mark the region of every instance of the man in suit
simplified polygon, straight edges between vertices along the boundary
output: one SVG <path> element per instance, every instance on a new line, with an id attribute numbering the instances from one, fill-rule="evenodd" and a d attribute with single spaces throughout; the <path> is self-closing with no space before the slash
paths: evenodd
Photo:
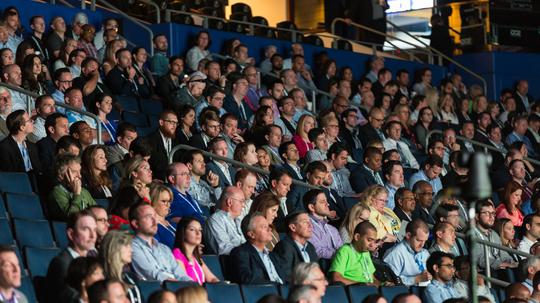
<path id="1" fill-rule="evenodd" d="M 433 217 L 430 213 L 431 208 L 433 203 L 434 192 L 430 183 L 424 180 L 420 180 L 415 183 L 412 189 L 413 192 L 417 201 L 415 209 L 412 213 L 412 218 L 413 220 L 418 218 L 427 223 L 433 225 L 436 223 Z"/>
<path id="2" fill-rule="evenodd" d="M 45 123 L 45 127 L 47 134 L 47 136 L 36 143 L 39 153 L 39 158 L 43 168 L 43 172 L 44 176 L 43 180 L 47 184 L 43 184 L 43 189 L 50 189 L 53 187 L 53 183 L 56 178 L 54 171 L 54 163 L 57 143 L 60 138 L 69 134 L 68 123 L 67 117 L 60 113 L 54 113 L 47 117 Z"/>
<path id="3" fill-rule="evenodd" d="M 463 122 L 462 127 L 460 131 L 460 135 L 470 140 L 475 140 L 475 127 L 473 122 L 471 121 L 467 121 Z M 461 147 L 461 149 L 468 152 L 473 153 L 475 152 L 475 147 L 471 142 L 467 141 L 463 141 L 459 140 L 458 142 Z"/>
<path id="4" fill-rule="evenodd" d="M 307 165 L 306 172 L 306 177 L 307 183 L 316 186 L 322 186 L 325 178 L 328 172 L 326 165 L 320 161 L 315 161 Z M 294 185 L 290 191 L 287 196 L 287 205 L 289 212 L 296 211 L 305 211 L 303 204 L 303 200 L 304 194 L 308 192 L 310 188 L 303 186 L 298 185 Z"/>
<path id="5" fill-rule="evenodd" d="M 277 217 L 274 219 L 273 223 L 275 227 L 278 232 L 286 232 L 287 229 L 285 219 L 288 214 L 293 211 L 289 211 L 287 201 L 287 196 L 290 191 L 293 178 L 288 171 L 281 169 L 275 169 L 270 171 L 269 182 L 270 182 L 269 191 L 276 196 L 280 203 L 277 213 Z"/>
<path id="6" fill-rule="evenodd" d="M 540 154 L 540 116 L 536 113 L 528 115 L 528 129 L 526 132 L 525 136 L 528 138 L 537 154 Z"/>
<path id="7" fill-rule="evenodd" d="M 395 200 L 395 206 L 393 210 L 395 214 L 396 214 L 403 224 L 403 222 L 408 222 L 412 221 L 412 213 L 416 207 L 416 203 L 415 196 L 413 192 L 407 188 L 403 187 L 397 190 L 394 196 Z"/>
<path id="8" fill-rule="evenodd" d="M 21 286 L 21 268 L 19 264 L 19 260 L 13 248 L 4 245 L 0 245 L 0 288 L 2 291 L 0 294 L 0 301 L 5 302 L 27 303 L 28 301 L 25 295 L 17 289 Z"/>
<path id="9" fill-rule="evenodd" d="M 362 145 L 359 134 L 358 116 L 359 114 L 355 108 L 349 108 L 341 113 L 341 118 L 340 129 L 338 137 L 339 137 L 349 146 L 352 151 L 362 149 Z"/>
<path id="10" fill-rule="evenodd" d="M 136 127 L 128 122 L 121 122 L 118 126 L 116 132 L 117 135 L 115 144 L 111 146 L 107 146 L 106 153 L 107 161 L 107 165 L 110 166 L 118 162 L 123 160 L 125 156 L 129 151 L 130 146 L 131 142 L 138 138 Z"/>
<path id="11" fill-rule="evenodd" d="M 495 171 L 503 166 L 504 166 L 505 155 L 508 151 L 503 141 L 502 134 L 502 129 L 498 125 L 493 123 L 488 127 L 487 132 L 489 136 L 488 145 L 495 147 L 498 151 L 488 150 L 492 157 L 492 164 L 490 170 Z"/>
<path id="12" fill-rule="evenodd" d="M 135 69 L 132 65 L 131 52 L 127 49 L 121 49 L 115 52 L 115 57 L 118 63 L 107 75 L 105 79 L 105 82 L 115 95 L 137 97 L 141 97 L 146 98 L 150 96 L 150 88 L 145 83 L 144 77 L 138 77 Z"/>
<path id="13" fill-rule="evenodd" d="M 279 148 L 281 144 L 282 138 L 282 131 L 279 126 L 274 124 L 266 125 L 265 138 L 268 143 L 262 147 L 267 151 L 270 157 L 272 165 L 283 165 L 284 161 L 282 160 L 279 152 Z"/>
<path id="14" fill-rule="evenodd" d="M 383 180 L 380 173 L 382 166 L 382 152 L 378 148 L 372 147 L 367 147 L 364 152 L 364 163 L 360 165 L 357 169 L 351 169 L 350 182 L 352 187 L 355 192 L 360 193 L 366 188 L 371 185 L 375 184 L 384 185 Z"/>
<path id="15" fill-rule="evenodd" d="M 34 143 L 28 141 L 26 137 L 34 131 L 33 122 L 24 110 L 16 110 L 7 116 L 6 120 L 6 124 L 9 131 L 10 135 L 0 142 L 0 171 L 9 172 L 24 172 L 28 174 L 36 192 L 38 192 L 37 183 L 37 178 L 39 178 L 42 172 L 42 167 L 39 159 L 38 150 Z"/>
<path id="16" fill-rule="evenodd" d="M 247 242 L 233 249 L 230 254 L 230 264 L 234 266 L 235 270 L 232 281 L 236 283 L 245 284 L 258 284 L 271 283 L 284 284 L 286 280 L 285 276 L 281 274 L 274 255 L 270 254 L 266 246 L 272 239 L 272 234 L 268 222 L 262 213 L 255 213 L 246 217 L 241 224 L 242 230 Z"/>
<path id="17" fill-rule="evenodd" d="M 161 113 L 159 120 L 159 129 L 147 137 L 148 144 L 152 147 L 152 152 L 149 160 L 153 173 L 154 178 L 161 180 L 165 180 L 166 176 L 166 170 L 168 163 L 168 158 L 173 148 L 179 144 L 176 134 L 178 123 L 177 115 L 172 111 L 166 110 Z M 175 154 L 178 158 L 179 153 Z"/>
<path id="18" fill-rule="evenodd" d="M 214 159 L 207 163 L 207 172 L 211 172 L 219 177 L 219 186 L 217 187 L 223 188 L 234 185 L 236 171 L 235 168 L 230 165 L 226 162 L 218 159 Z M 210 152 L 223 157 L 228 158 L 228 149 L 226 141 L 223 137 L 217 137 L 213 139 L 208 143 Z"/>
<path id="19" fill-rule="evenodd" d="M 233 114 L 239 118 L 239 127 L 242 131 L 248 128 L 248 122 L 253 114 L 252 110 L 250 108 L 244 100 L 248 90 L 249 85 L 247 79 L 241 75 L 237 75 L 235 79 L 232 81 L 232 89 L 231 94 L 227 95 L 224 100 L 223 107 L 226 111 Z"/>
<path id="20" fill-rule="evenodd" d="M 368 120 L 370 122 L 360 128 L 359 135 L 362 144 L 365 148 L 371 141 L 375 140 L 379 140 L 383 141 L 385 138 L 384 134 L 382 130 L 382 127 L 384 123 L 384 113 L 379 107 L 374 107 L 370 110 Z"/>
<path id="21" fill-rule="evenodd" d="M 220 134 L 220 119 L 218 115 L 213 111 L 209 110 L 210 111 L 203 112 L 199 119 L 202 131 L 199 133 L 192 136 L 189 142 L 189 145 L 207 151 L 209 150 L 209 142 Z"/>
<path id="22" fill-rule="evenodd" d="M 296 265 L 303 262 L 318 262 L 318 257 L 314 246 L 309 241 L 312 235 L 313 227 L 311 221 L 307 212 L 301 211 L 293 212 L 286 217 L 287 236 L 276 244 L 273 253 L 275 255 L 277 263 L 285 277 L 289 279 Z"/>
<path id="23" fill-rule="evenodd" d="M 69 242 L 68 247 L 62 250 L 57 256 L 53 258 L 49 265 L 47 273 L 47 287 L 50 302 L 55 302 L 61 293 L 67 290 L 68 286 L 65 280 L 67 276 L 68 268 L 71 261 L 79 257 L 96 256 L 95 245 L 97 237 L 97 224 L 92 212 L 85 210 L 80 212 L 74 213 L 70 216 L 67 222 L 67 227 L 66 231 Z"/>
<path id="24" fill-rule="evenodd" d="M 526 80 L 520 80 L 517 84 L 513 96 L 516 102 L 516 109 L 517 113 L 528 112 L 531 106 L 534 102 L 534 100 L 532 96 L 528 94 L 529 86 L 528 81 Z"/>
<path id="25" fill-rule="evenodd" d="M 165 107 L 171 109 L 173 105 L 177 102 L 176 98 L 177 92 L 180 88 L 180 84 L 182 84 L 183 80 L 181 76 L 184 70 L 184 61 L 182 57 L 177 56 L 173 56 L 168 59 L 168 71 L 166 74 L 159 76 L 156 87 L 156 92 L 160 97 L 164 99 L 165 103 Z"/>
<path id="26" fill-rule="evenodd" d="M 474 137 L 476 141 L 478 141 L 486 144 L 488 143 L 489 135 L 487 132 L 487 128 L 492 124 L 491 115 L 487 112 L 482 112 L 477 115 L 477 123 Z"/>
<path id="27" fill-rule="evenodd" d="M 282 168 L 288 171 L 294 179 L 302 181 L 305 180 L 301 172 L 301 168 L 298 164 L 298 160 L 300 159 L 298 149 L 293 141 L 286 141 L 280 145 L 278 151 L 284 163 L 282 166 Z"/>

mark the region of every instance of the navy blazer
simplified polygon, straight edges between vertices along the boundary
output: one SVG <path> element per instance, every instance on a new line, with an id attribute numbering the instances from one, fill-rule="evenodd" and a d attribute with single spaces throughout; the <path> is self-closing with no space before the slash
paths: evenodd
<path id="1" fill-rule="evenodd" d="M 291 175 L 293 179 L 302 181 L 304 180 L 304 176 L 303 175 L 299 176 L 298 175 L 296 171 L 295 171 L 291 165 L 286 162 L 283 163 L 282 168 L 289 172 Z M 301 168 L 299 169 L 301 170 Z M 301 173 L 301 171 L 299 172 Z"/>
<path id="2" fill-rule="evenodd" d="M 159 129 L 151 134 L 146 138 L 147 142 L 152 148 L 151 156 L 149 160 L 149 163 L 153 172 L 153 179 L 159 179 L 164 181 L 166 178 L 166 169 L 168 165 L 168 157 Z M 171 138 L 171 150 L 177 145 L 179 144 L 178 138 L 176 136 L 173 138 Z M 177 152 L 174 157 L 174 161 L 179 161 L 181 152 Z"/>
<path id="3" fill-rule="evenodd" d="M 301 251 L 300 250 L 293 239 L 288 235 L 277 243 L 272 252 L 276 259 L 278 265 L 281 271 L 285 277 L 289 280 L 295 266 L 300 263 L 304 262 Z M 316 250 L 313 244 L 312 245 L 308 240 L 306 250 L 308 254 L 311 262 L 318 262 L 319 258 L 317 255 Z"/>
<path id="4" fill-rule="evenodd" d="M 227 112 L 232 114 L 238 118 L 238 128 L 241 129 L 247 129 L 249 126 L 249 121 L 253 113 L 250 107 L 243 101 L 242 102 L 244 110 L 246 115 L 245 120 L 243 119 L 241 114 L 240 113 L 240 109 L 237 103 L 232 95 L 227 95 L 224 100 L 223 107 Z"/>
<path id="5" fill-rule="evenodd" d="M 323 188 L 323 192 L 325 193 L 327 200 L 329 204 L 329 209 L 335 211 L 340 221 L 344 220 L 347 211 L 347 207 L 346 207 L 342 197 L 338 194 L 335 190 L 327 188 Z"/>
<path id="6" fill-rule="evenodd" d="M 378 134 L 376 130 L 369 123 L 359 128 L 359 137 L 363 147 L 369 146 L 368 145 L 368 143 L 373 140 L 379 140 L 381 139 Z"/>
<path id="7" fill-rule="evenodd" d="M 250 242 L 247 242 L 233 249 L 230 254 L 230 268 L 234 268 L 232 279 L 233 282 L 241 284 L 262 284 L 273 283 L 270 279 L 263 262 L 257 251 Z M 283 282 L 287 282 L 286 280 L 280 271 L 280 267 L 277 264 L 275 257 L 272 252 L 270 257 L 278 274 Z"/>
<path id="8" fill-rule="evenodd" d="M 236 171 L 234 167 L 230 165 L 228 166 L 229 170 L 230 179 L 232 183 L 232 184 L 228 181 L 221 169 L 212 161 L 206 164 L 206 169 L 207 173 L 210 171 L 219 176 L 219 184 L 218 186 L 223 189 L 226 187 L 234 185 L 235 175 L 236 175 Z"/>
<path id="9" fill-rule="evenodd" d="M 303 205 L 303 198 L 305 194 L 310 190 L 305 186 L 293 185 L 292 189 L 289 192 L 287 196 L 287 206 L 289 213 L 295 211 L 305 211 L 305 209 Z"/>
<path id="10" fill-rule="evenodd" d="M 359 165 L 358 169 L 351 170 L 351 174 L 349 179 L 352 188 L 355 192 L 360 193 L 369 186 L 377 183 L 373 175 L 363 165 Z M 382 176 L 381 179 L 382 181 Z"/>

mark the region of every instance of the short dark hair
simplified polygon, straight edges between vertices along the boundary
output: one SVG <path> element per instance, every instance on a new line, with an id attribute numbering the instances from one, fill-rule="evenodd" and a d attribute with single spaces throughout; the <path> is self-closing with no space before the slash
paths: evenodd
<path id="1" fill-rule="evenodd" d="M 53 77 L 56 82 L 59 78 L 60 78 L 62 74 L 67 73 L 71 73 L 70 69 L 66 67 L 62 67 L 64 68 L 60 68 L 55 71 L 54 72 Z"/>
<path id="2" fill-rule="evenodd" d="M 312 128 L 308 133 L 308 138 L 310 141 L 311 142 L 315 142 L 318 136 L 319 136 L 325 133 L 325 131 L 321 128 Z"/>
<path id="3" fill-rule="evenodd" d="M 86 124 L 88 125 L 86 121 L 80 120 L 82 121 L 77 121 L 72 124 L 69 129 L 69 133 L 70 135 L 79 134 L 80 129 L 79 129 L 81 125 Z"/>
<path id="4" fill-rule="evenodd" d="M 368 230 L 377 230 L 376 228 L 371 222 L 367 221 L 364 221 L 357 224 L 354 230 L 354 234 L 366 235 L 364 234 L 366 234 Z"/>
<path id="5" fill-rule="evenodd" d="M 447 218 L 449 213 L 453 211 L 459 211 L 459 207 L 457 205 L 449 204 L 440 204 L 437 208 L 435 212 L 435 219 L 438 221 L 442 221 L 440 220 L 444 218 L 446 219 Z"/>
<path id="6" fill-rule="evenodd" d="M 442 168 L 444 165 L 443 159 L 437 155 L 429 155 L 425 161 L 423 165 L 424 169 L 427 165 L 432 166 L 437 166 Z"/>
<path id="7" fill-rule="evenodd" d="M 350 154 L 349 155 L 351 154 L 351 150 L 349 146 L 344 143 L 340 142 L 335 142 L 335 143 L 331 145 L 327 152 L 327 159 L 329 159 L 329 161 L 332 157 L 332 155 L 338 155 L 344 151 L 346 151 Z"/>
<path id="8" fill-rule="evenodd" d="M 82 218 L 88 216 L 94 218 L 93 214 L 88 210 L 81 210 L 83 211 L 75 212 L 73 213 L 68 216 L 66 223 L 66 229 L 75 229 L 76 226 L 78 221 Z"/>
<path id="9" fill-rule="evenodd" d="M 327 173 L 327 168 L 325 164 L 323 162 L 319 161 L 315 161 L 310 163 L 309 163 L 306 168 L 306 172 L 307 174 L 311 174 L 318 170 L 319 171 Z"/>
<path id="10" fill-rule="evenodd" d="M 110 285 L 117 283 L 118 283 L 124 287 L 122 282 L 117 280 L 111 279 L 106 279 L 104 280 L 98 281 L 92 284 L 87 290 L 89 303 L 100 303 L 103 301 L 108 301 L 109 293 L 108 289 Z"/>
<path id="11" fill-rule="evenodd" d="M 122 137 L 125 136 L 125 132 L 129 131 L 130 132 L 137 132 L 136 126 L 128 122 L 127 122 L 124 121 L 119 123 L 117 129 L 116 133 L 118 137 Z"/>
<path id="12" fill-rule="evenodd" d="M 476 214 L 479 215 L 482 209 L 482 208 L 487 207 L 494 207 L 494 204 L 490 201 L 486 199 L 482 200 L 481 200 L 476 203 L 475 208 Z"/>
<path id="13" fill-rule="evenodd" d="M 172 65 L 174 62 L 174 61 L 178 60 L 182 60 L 184 63 L 184 58 L 180 56 L 176 55 L 175 56 L 171 56 L 169 59 L 168 63 L 170 64 L 168 65 Z"/>
<path id="14" fill-rule="evenodd" d="M 436 271 L 432 268 L 436 265 L 440 267 L 442 263 L 443 258 L 448 258 L 452 260 L 454 260 L 454 256 L 452 254 L 440 251 L 436 251 L 432 253 L 431 254 L 429 258 L 428 258 L 426 262 L 426 266 L 428 271 L 431 275 L 435 275 Z"/>
<path id="15" fill-rule="evenodd" d="M 411 234 L 413 236 L 417 235 L 417 234 L 419 230 L 423 230 L 424 232 L 429 233 L 429 229 L 428 225 L 421 219 L 417 218 L 415 219 L 414 219 L 410 222 L 409 223 L 406 228 L 406 232 Z"/>
<path id="16" fill-rule="evenodd" d="M 45 120 L 45 121 L 44 127 L 48 136 L 50 133 L 48 129 L 50 127 L 55 127 L 58 119 L 63 118 L 67 118 L 64 114 L 57 112 L 50 114 Z"/>
<path id="17" fill-rule="evenodd" d="M 294 224 L 297 222 L 297 218 L 301 215 L 304 214 L 308 214 L 308 212 L 307 211 L 297 210 L 288 214 L 285 218 L 285 225 L 287 228 L 287 232 L 290 232 L 290 230 L 288 227 L 289 225 Z"/>
<path id="18" fill-rule="evenodd" d="M 280 180 L 285 175 L 290 177 L 291 178 L 293 177 L 289 171 L 283 169 L 277 168 L 276 169 L 272 169 L 269 176 L 269 181 L 271 182 L 275 180 L 276 182 Z"/>
<path id="19" fill-rule="evenodd" d="M 78 140 L 73 137 L 74 136 L 69 135 L 65 135 L 58 140 L 56 144 L 56 155 L 61 150 L 59 149 L 68 150 L 70 146 L 74 145 L 81 149 L 82 147 Z"/>
<path id="20" fill-rule="evenodd" d="M 303 199 L 303 205 L 306 211 L 309 211 L 308 205 L 315 204 L 316 200 L 316 198 L 319 194 L 324 193 L 322 190 L 318 189 L 312 189 L 310 190 L 304 194 Z"/>
<path id="21" fill-rule="evenodd" d="M 27 112 L 21 109 L 22 110 L 18 110 L 14 111 L 7 116 L 6 121 L 6 125 L 11 135 L 16 135 L 25 122 L 23 116 Z"/>
<path id="22" fill-rule="evenodd" d="M 203 156 L 203 153 L 199 150 L 189 150 L 182 153 L 181 162 L 185 164 L 189 163 L 193 164 L 194 158 L 194 156 L 198 154 L 202 156 Z"/>
<path id="23" fill-rule="evenodd" d="M 381 155 L 382 157 L 382 153 L 378 148 L 370 146 L 371 147 L 367 147 L 364 151 L 363 158 L 364 164 L 366 158 L 370 158 L 376 155 Z"/>
<path id="24" fill-rule="evenodd" d="M 130 152 L 132 152 L 133 156 L 138 155 L 145 157 L 150 156 L 152 152 L 152 148 L 148 142 L 147 142 L 146 138 L 139 137 L 137 138 L 131 142 L 129 149 Z"/>
<path id="25" fill-rule="evenodd" d="M 401 166 L 402 168 L 402 163 L 399 161 L 394 160 L 390 160 L 383 164 L 382 168 L 382 172 L 385 179 L 386 179 L 387 176 L 391 174 L 394 167 L 395 166 Z"/>
<path id="26" fill-rule="evenodd" d="M 150 206 L 151 205 L 147 202 L 143 200 L 139 201 L 135 204 L 129 207 L 128 216 L 130 226 L 132 221 L 140 219 L 139 218 L 139 208 L 146 206 Z"/>
<path id="27" fill-rule="evenodd" d="M 292 141 L 285 141 L 279 146 L 278 151 L 279 155 L 284 161 L 286 160 L 284 156 L 286 153 L 290 145 L 294 145 L 296 146 L 294 142 Z"/>

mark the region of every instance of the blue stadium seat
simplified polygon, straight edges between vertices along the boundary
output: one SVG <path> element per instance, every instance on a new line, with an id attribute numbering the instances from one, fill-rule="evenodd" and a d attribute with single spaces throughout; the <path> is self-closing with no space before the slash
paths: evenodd
<path id="1" fill-rule="evenodd" d="M 163 285 L 165 289 L 175 292 L 180 289 L 186 287 L 191 286 L 195 286 L 199 285 L 198 283 L 191 281 L 165 281 Z"/>
<path id="2" fill-rule="evenodd" d="M 7 218 L 8 216 L 7 210 L 3 199 L 1 195 L 0 196 L 0 218 Z"/>
<path id="3" fill-rule="evenodd" d="M 95 199 L 95 202 L 99 205 L 103 207 L 107 210 L 108 210 L 110 202 L 108 199 Z"/>
<path id="4" fill-rule="evenodd" d="M 112 121 L 117 121 L 121 120 L 121 116 L 120 112 L 119 112 L 113 107 L 111 111 L 107 116 L 107 120 Z"/>
<path id="5" fill-rule="evenodd" d="M 115 100 L 121 105 L 123 110 L 125 111 L 138 112 L 140 111 L 138 101 L 135 97 L 123 96 L 115 96 Z"/>
<path id="6" fill-rule="evenodd" d="M 53 247 L 42 247 L 40 248 L 36 247 L 25 247 L 24 252 L 26 263 L 28 267 L 29 272 L 32 277 L 41 276 L 43 277 L 47 275 L 48 266 L 52 259 L 60 253 L 60 249 Z"/>
<path id="7" fill-rule="evenodd" d="M 21 285 L 18 289 L 27 297 L 28 301 L 28 303 L 35 303 L 38 301 L 37 300 L 34 288 L 30 276 L 25 276 L 21 277 Z"/>
<path id="8" fill-rule="evenodd" d="M 502 302 L 500 299 L 496 288 L 490 288 L 490 291 L 492 295 L 495 300 L 495 303 L 499 303 Z"/>
<path id="9" fill-rule="evenodd" d="M 219 260 L 219 257 L 216 255 L 203 255 L 202 258 L 204 262 L 213 274 L 221 281 L 225 280 L 223 274 Z"/>
<path id="10" fill-rule="evenodd" d="M 68 240 L 66 232 L 67 227 L 65 222 L 53 221 L 51 223 L 54 236 L 55 240 L 59 247 L 63 248 L 68 246 Z"/>
<path id="11" fill-rule="evenodd" d="M 46 219 L 43 213 L 39 196 L 32 194 L 24 194 L 6 193 L 6 202 L 9 212 L 13 218 L 26 219 L 41 220 Z"/>
<path id="12" fill-rule="evenodd" d="M 362 302 L 367 296 L 378 293 L 378 291 L 377 287 L 373 286 L 353 285 L 347 287 L 347 291 L 349 295 L 351 302 Z"/>
<path id="13" fill-rule="evenodd" d="M 349 302 L 345 289 L 340 285 L 332 285 L 327 287 L 326 292 L 322 300 L 323 303 L 343 302 L 345 303 Z"/>
<path id="14" fill-rule="evenodd" d="M 35 247 L 55 247 L 55 245 L 50 227 L 49 226 L 49 222 L 45 220 L 36 220 L 14 219 L 14 228 L 16 239 L 20 247 L 30 246 Z"/>
<path id="15" fill-rule="evenodd" d="M 0 192 L 21 193 L 32 193 L 32 187 L 29 179 L 27 173 L 0 172 Z"/>
<path id="16" fill-rule="evenodd" d="M 142 299 L 143 302 L 147 302 L 148 299 L 152 293 L 161 289 L 161 285 L 160 281 L 139 281 L 135 283 L 138 287 L 141 293 Z"/>
<path id="17" fill-rule="evenodd" d="M 396 296 L 405 293 L 409 293 L 409 290 L 407 286 L 383 286 L 381 288 L 380 287 L 381 295 L 385 297 L 388 302 L 392 301 Z"/>
<path id="18" fill-rule="evenodd" d="M 140 100 L 140 104 L 141 112 L 146 114 L 149 115 L 160 115 L 163 111 L 163 106 L 161 102 L 152 100 Z"/>
<path id="19" fill-rule="evenodd" d="M 143 113 L 135 113 L 126 111 L 122 112 L 123 120 L 132 124 L 138 127 L 146 127 L 149 125 L 148 122 L 147 115 Z"/>
<path id="20" fill-rule="evenodd" d="M 224 283 L 207 283 L 205 286 L 208 293 L 208 297 L 211 302 L 216 303 L 241 302 L 242 302 L 242 298 L 239 286 L 238 284 L 230 283 L 232 284 Z"/>
<path id="21" fill-rule="evenodd" d="M 14 238 L 12 233 L 11 230 L 9 222 L 7 218 L 0 218 L 0 244 L 9 245 L 15 244 Z"/>
<path id="22" fill-rule="evenodd" d="M 156 130 L 156 128 L 152 127 L 138 127 L 137 130 L 138 135 L 141 137 L 145 137 L 147 136 Z"/>
<path id="23" fill-rule="evenodd" d="M 414 294 L 418 296 L 419 298 L 423 298 L 423 296 L 425 291 L 425 287 L 417 286 L 412 286 L 410 289 L 412 294 Z"/>
<path id="24" fill-rule="evenodd" d="M 291 285 L 288 284 L 284 285 L 280 285 L 279 288 L 279 292 L 282 298 L 287 298 L 288 294 L 289 294 L 290 286 Z"/>
<path id="25" fill-rule="evenodd" d="M 254 303 L 258 301 L 262 297 L 269 294 L 279 294 L 278 290 L 276 285 L 270 284 L 264 285 L 241 285 L 241 289 L 244 303 Z"/>
<path id="26" fill-rule="evenodd" d="M 152 129 L 157 129 L 159 126 L 159 115 L 148 115 L 149 124 Z"/>

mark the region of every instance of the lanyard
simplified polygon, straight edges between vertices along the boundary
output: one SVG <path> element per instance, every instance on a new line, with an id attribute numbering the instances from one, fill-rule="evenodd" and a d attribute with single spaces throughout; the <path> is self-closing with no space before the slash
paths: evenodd
<path id="1" fill-rule="evenodd" d="M 186 194 L 187 198 L 183 196 L 183 194 L 178 191 L 177 193 L 179 197 L 188 203 L 194 211 L 202 215 L 202 211 L 197 203 L 192 201 L 192 198 L 188 195 L 190 194 Z"/>

